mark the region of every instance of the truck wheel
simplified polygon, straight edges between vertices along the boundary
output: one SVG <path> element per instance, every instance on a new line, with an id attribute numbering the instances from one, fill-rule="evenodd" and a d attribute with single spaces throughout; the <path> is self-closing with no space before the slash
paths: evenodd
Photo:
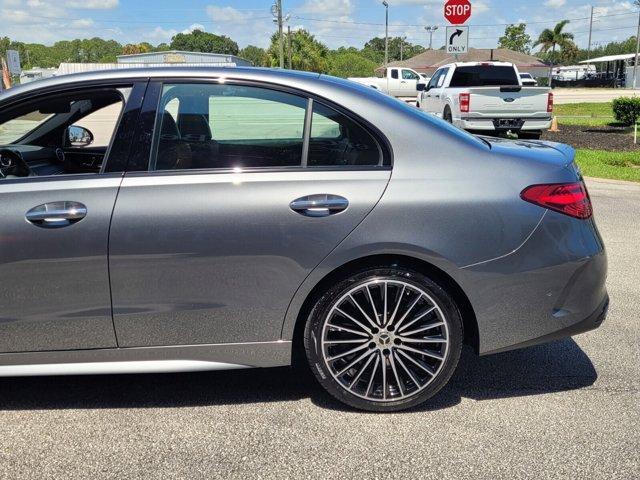
<path id="1" fill-rule="evenodd" d="M 446 106 L 443 113 L 443 119 L 449 123 L 453 124 L 452 114 L 451 110 L 449 106 Z"/>

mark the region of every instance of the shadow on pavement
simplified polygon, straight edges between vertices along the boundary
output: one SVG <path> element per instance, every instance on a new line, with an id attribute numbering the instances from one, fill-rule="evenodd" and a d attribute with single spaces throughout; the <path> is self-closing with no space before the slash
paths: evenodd
<path id="1" fill-rule="evenodd" d="M 306 374 L 290 368 L 275 368 L 200 373 L 102 376 L 5 378 L 0 379 L 0 409 L 9 410 L 95 408 L 163 408 L 291 401 L 308 398 L 317 406 L 330 409 L 350 410 L 324 392 L 318 384 Z M 480 400 L 532 395 L 571 390 L 591 385 L 597 379 L 597 374 L 589 358 L 571 338 L 544 345 L 480 358 L 468 350 L 464 351 L 458 368 L 450 382 L 439 394 L 418 409 L 427 411 L 445 408 L 458 404 L 463 397 Z"/>

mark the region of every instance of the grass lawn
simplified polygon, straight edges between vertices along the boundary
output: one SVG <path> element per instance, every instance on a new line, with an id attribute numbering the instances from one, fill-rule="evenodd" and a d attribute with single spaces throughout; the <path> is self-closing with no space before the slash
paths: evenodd
<path id="1" fill-rule="evenodd" d="M 605 103 L 581 103 L 554 105 L 554 115 L 556 115 L 560 124 L 571 125 L 581 125 L 602 126 L 615 122 L 613 115 L 612 104 L 610 101 Z"/>
<path id="2" fill-rule="evenodd" d="M 587 176 L 614 179 L 640 182 L 640 154 L 638 151 L 624 152 L 612 152 L 597 150 L 592 150 L 578 149 L 576 155 L 576 160 L 581 170 L 583 175 Z"/>

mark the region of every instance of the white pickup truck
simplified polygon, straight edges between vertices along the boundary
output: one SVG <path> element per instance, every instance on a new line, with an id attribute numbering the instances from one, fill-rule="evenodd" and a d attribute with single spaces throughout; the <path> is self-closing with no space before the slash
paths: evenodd
<path id="1" fill-rule="evenodd" d="M 408 102 L 415 102 L 416 89 L 418 82 L 424 82 L 424 78 L 419 73 L 412 69 L 403 67 L 390 67 L 384 69 L 381 76 L 377 77 L 353 77 L 348 79 L 371 87 L 393 96 L 404 100 Z"/>
<path id="2" fill-rule="evenodd" d="M 540 138 L 542 132 L 551 126 L 553 106 L 553 95 L 548 87 L 524 87 L 517 68 L 513 64 L 502 62 L 468 62 L 444 65 L 436 71 L 427 85 L 418 83 L 417 108 L 436 115 L 463 129 L 487 133 L 511 131 L 518 134 L 520 138 Z"/>

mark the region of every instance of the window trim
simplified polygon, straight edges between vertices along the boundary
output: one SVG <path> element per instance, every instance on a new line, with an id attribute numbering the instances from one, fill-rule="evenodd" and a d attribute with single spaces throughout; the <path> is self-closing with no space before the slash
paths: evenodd
<path id="1" fill-rule="evenodd" d="M 393 169 L 393 151 L 390 143 L 377 127 L 353 112 L 325 98 L 313 93 L 284 85 L 267 82 L 243 79 L 232 79 L 226 78 L 223 85 L 249 86 L 293 94 L 307 99 L 307 106 L 303 134 L 303 152 L 300 166 L 280 166 L 243 168 L 242 172 L 321 171 L 384 171 Z M 380 151 L 380 161 L 378 165 L 316 166 L 308 166 L 308 152 L 314 101 L 334 110 L 348 118 L 369 133 L 376 142 Z M 141 160 L 144 155 L 146 169 L 131 170 L 133 172 L 157 175 L 178 174 L 185 174 L 238 173 L 228 168 L 182 169 L 178 170 L 151 170 L 151 163 L 156 133 L 156 126 L 164 85 L 169 84 L 222 84 L 219 78 L 181 77 L 160 77 L 151 79 L 145 99 L 141 114 L 141 120 L 144 120 L 143 114 L 149 115 L 153 112 L 153 123 L 147 118 L 146 125 L 139 128 L 136 134 L 136 138 L 146 138 L 146 143 L 137 143 L 138 147 L 134 153 Z M 155 107 L 153 111 L 149 108 L 153 105 Z"/>

